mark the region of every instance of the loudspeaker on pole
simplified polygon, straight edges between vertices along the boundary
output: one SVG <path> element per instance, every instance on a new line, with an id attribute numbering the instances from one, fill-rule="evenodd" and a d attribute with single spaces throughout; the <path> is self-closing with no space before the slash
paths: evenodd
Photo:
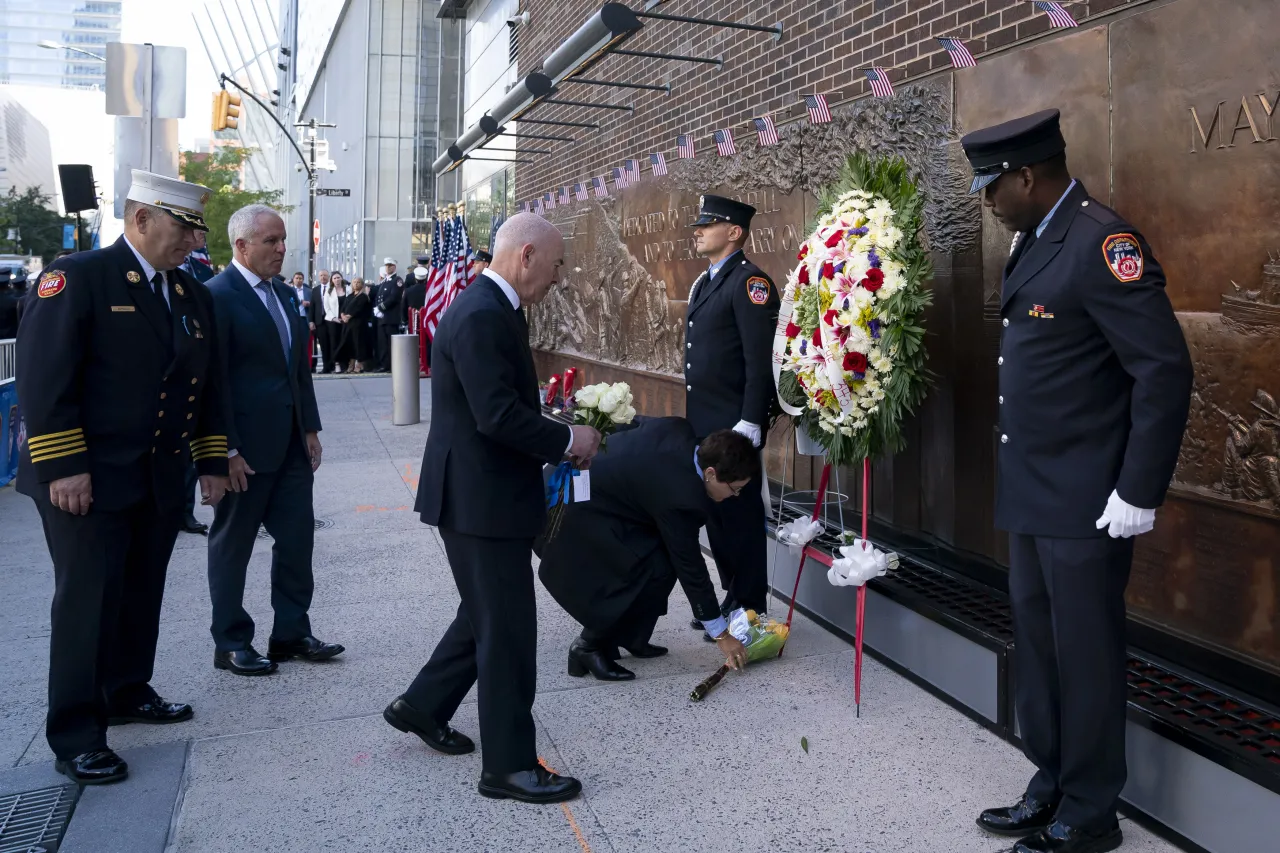
<path id="1" fill-rule="evenodd" d="M 86 210 L 97 210 L 98 204 L 91 165 L 82 164 L 59 164 L 58 169 L 64 208 L 68 214 Z"/>

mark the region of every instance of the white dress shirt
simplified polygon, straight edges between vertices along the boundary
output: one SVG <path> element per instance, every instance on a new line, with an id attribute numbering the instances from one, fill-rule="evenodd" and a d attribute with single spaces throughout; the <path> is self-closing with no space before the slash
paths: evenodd
<path id="1" fill-rule="evenodd" d="M 149 264 L 147 261 L 128 239 L 126 235 L 125 241 L 135 256 L 143 270 L 144 278 L 150 287 L 153 278 L 157 272 L 160 272 L 167 284 L 169 280 L 168 274 L 164 271 L 159 271 Z M 160 288 L 167 305 L 171 303 L 167 287 Z"/>
<path id="2" fill-rule="evenodd" d="M 483 275 L 487 276 L 497 284 L 512 306 L 512 310 L 520 310 L 520 300 L 519 296 L 511 284 L 506 281 L 501 275 L 497 273 L 490 267 L 484 271 Z M 573 433 L 572 428 L 569 428 L 569 440 L 566 446 L 565 453 L 567 454 L 573 443 Z"/>
<path id="3" fill-rule="evenodd" d="M 279 308 L 281 316 L 287 318 L 289 314 L 285 306 L 281 303 L 269 281 L 267 288 L 257 288 L 258 284 L 264 281 L 260 276 L 250 270 L 236 259 L 233 259 L 232 263 L 245 279 L 264 306 L 270 314 L 269 300 L 273 300 Z M 289 345 L 292 346 L 292 329 L 290 323 L 284 322 Z"/>

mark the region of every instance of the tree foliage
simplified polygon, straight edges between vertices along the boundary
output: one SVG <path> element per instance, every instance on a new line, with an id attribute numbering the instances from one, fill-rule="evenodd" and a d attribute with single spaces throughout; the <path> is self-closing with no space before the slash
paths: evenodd
<path id="1" fill-rule="evenodd" d="M 75 223 L 75 218 L 60 215 L 54 206 L 52 197 L 37 187 L 31 187 L 20 193 L 13 187 L 8 193 L 0 196 L 0 252 L 8 254 L 30 254 L 40 256 L 44 264 L 50 263 L 57 252 L 63 248 L 64 225 Z M 16 230 L 15 239 L 9 239 L 10 229 Z M 87 248 L 89 241 L 87 233 L 82 241 Z"/>
<path id="2" fill-rule="evenodd" d="M 205 208 L 204 219 L 209 228 L 207 245 L 212 263 L 219 265 L 230 264 L 232 251 L 227 232 L 228 219 L 235 211 L 250 204 L 266 204 L 286 213 L 293 208 L 282 204 L 283 190 L 253 191 L 243 189 L 241 183 L 243 162 L 254 152 L 251 148 L 223 147 L 209 153 L 181 152 L 181 178 L 186 181 L 206 186 L 214 192 Z"/>

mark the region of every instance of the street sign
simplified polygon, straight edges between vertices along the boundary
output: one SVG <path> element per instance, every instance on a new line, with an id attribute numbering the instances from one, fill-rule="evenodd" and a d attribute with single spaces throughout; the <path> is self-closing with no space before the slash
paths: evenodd
<path id="1" fill-rule="evenodd" d="M 350 197 L 351 193 L 351 189 L 321 188 L 317 188 L 316 193 L 317 197 Z"/>

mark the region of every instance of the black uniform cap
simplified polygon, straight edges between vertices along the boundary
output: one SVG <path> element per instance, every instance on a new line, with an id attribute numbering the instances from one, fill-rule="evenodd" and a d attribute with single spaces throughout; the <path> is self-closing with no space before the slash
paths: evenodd
<path id="1" fill-rule="evenodd" d="M 974 174 L 969 194 L 975 194 L 996 180 L 1001 174 L 1045 161 L 1064 151 L 1066 144 L 1060 129 L 1060 112 L 1055 109 L 1044 111 L 969 133 L 962 138 L 961 142 Z"/>
<path id="2" fill-rule="evenodd" d="M 475 252 L 476 260 L 485 263 L 491 263 L 493 259 L 492 254 L 489 252 L 478 248 Z"/>
<path id="3" fill-rule="evenodd" d="M 417 265 L 422 266 L 428 266 L 430 262 L 430 256 L 424 254 L 416 257 L 416 261 Z"/>
<path id="4" fill-rule="evenodd" d="M 706 225 L 721 222 L 737 225 L 745 229 L 749 227 L 750 222 L 756 211 L 754 207 L 729 198 L 707 194 L 700 197 L 700 207 L 699 216 L 692 225 L 697 226 Z"/>

